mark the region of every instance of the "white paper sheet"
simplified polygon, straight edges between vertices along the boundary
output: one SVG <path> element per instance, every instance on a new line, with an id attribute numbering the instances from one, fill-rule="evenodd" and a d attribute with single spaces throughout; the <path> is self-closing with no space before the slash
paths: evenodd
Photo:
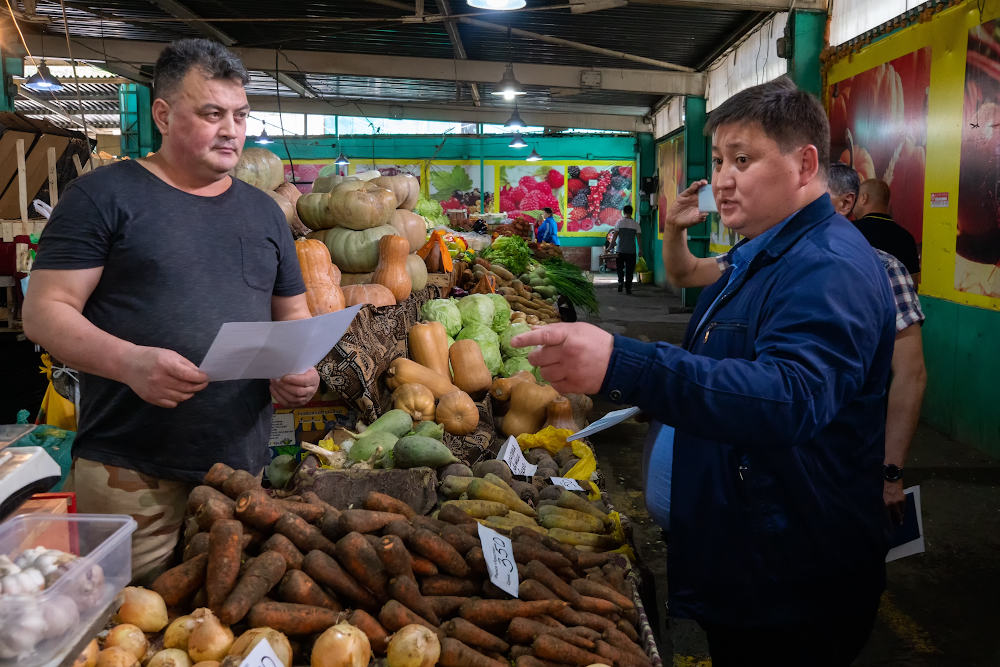
<path id="1" fill-rule="evenodd" d="M 512 474 L 522 476 L 533 476 L 538 467 L 527 462 L 516 439 L 512 435 L 502 446 L 498 454 L 497 459 L 506 462 L 511 470 Z"/>
<path id="2" fill-rule="evenodd" d="M 209 376 L 210 382 L 241 379 L 264 379 L 279 378 L 288 374 L 301 374 L 321 361 L 344 334 L 360 309 L 361 304 L 339 311 L 307 319 L 277 322 L 246 322 L 224 323 L 199 368 Z"/>
<path id="3" fill-rule="evenodd" d="M 599 419 L 580 431 L 568 437 L 567 441 L 577 440 L 591 435 L 611 427 L 627 419 L 641 411 L 637 406 L 608 413 L 603 418 Z"/>
<path id="4" fill-rule="evenodd" d="M 912 493 L 914 500 L 914 506 L 919 537 L 889 550 L 886 557 L 886 563 L 905 557 L 925 552 L 925 547 L 922 520 L 920 490 L 919 484 L 914 486 L 904 489 L 904 495 Z"/>

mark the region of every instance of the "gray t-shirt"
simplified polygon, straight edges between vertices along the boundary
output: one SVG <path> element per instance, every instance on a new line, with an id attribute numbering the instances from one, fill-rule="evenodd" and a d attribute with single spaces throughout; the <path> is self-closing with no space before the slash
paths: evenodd
<path id="1" fill-rule="evenodd" d="M 618 231 L 617 246 L 617 252 L 624 254 L 637 254 L 636 234 L 640 229 L 639 223 L 635 220 L 628 217 L 624 217 L 617 223 L 616 230 Z"/>
<path id="2" fill-rule="evenodd" d="M 125 161 L 98 169 L 73 181 L 65 190 L 41 238 L 33 269 L 73 270 L 104 267 L 101 279 L 85 306 L 83 315 L 100 329 L 135 344 L 171 349 L 199 365 L 224 322 L 271 321 L 271 296 L 293 296 L 305 292 L 291 234 L 278 205 L 265 193 L 235 178 L 229 190 L 215 197 L 194 196 L 168 185 L 136 161 Z M 257 473 L 268 460 L 267 444 L 272 411 L 268 380 L 216 381 L 174 409 L 159 408 L 142 400 L 126 384 L 82 373 L 79 430 L 73 449 L 74 456 L 135 470 L 161 478 L 200 481 L 213 462 L 220 462 Z"/>

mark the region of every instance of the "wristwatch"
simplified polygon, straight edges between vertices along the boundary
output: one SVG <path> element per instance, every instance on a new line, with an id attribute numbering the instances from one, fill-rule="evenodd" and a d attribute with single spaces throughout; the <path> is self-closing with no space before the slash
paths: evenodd
<path id="1" fill-rule="evenodd" d="M 893 464 L 884 465 L 884 479 L 889 482 L 897 482 L 901 480 L 903 471 L 900 467 Z"/>

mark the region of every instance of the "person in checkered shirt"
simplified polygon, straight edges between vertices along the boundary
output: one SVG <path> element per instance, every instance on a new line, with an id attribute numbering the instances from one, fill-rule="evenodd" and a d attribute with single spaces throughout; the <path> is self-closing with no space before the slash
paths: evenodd
<path id="1" fill-rule="evenodd" d="M 873 248 L 880 258 L 885 269 L 895 298 L 896 312 L 896 333 L 886 417 L 884 501 L 894 521 L 901 524 L 906 501 L 903 491 L 902 470 L 919 419 L 922 400 L 927 380 L 922 348 L 921 325 L 925 319 L 913 280 L 904 265 L 892 255 Z M 728 253 L 711 258 L 696 258 L 688 249 L 685 229 L 668 229 L 664 231 L 663 252 L 666 273 L 671 283 L 679 287 L 698 287 L 713 284 L 730 266 Z M 829 169 L 828 190 L 834 207 L 840 215 L 848 216 L 854 207 L 860 187 L 860 178 L 853 168 L 843 163 L 833 163 Z"/>

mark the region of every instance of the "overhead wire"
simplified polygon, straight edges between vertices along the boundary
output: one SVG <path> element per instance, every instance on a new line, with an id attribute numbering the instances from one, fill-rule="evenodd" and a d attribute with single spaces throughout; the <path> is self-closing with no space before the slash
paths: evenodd
<path id="1" fill-rule="evenodd" d="M 68 22 L 64 0 L 59 0 L 62 13 L 64 29 L 67 45 L 67 50 L 73 70 L 74 82 L 76 90 L 76 94 L 80 115 L 84 128 L 85 141 L 87 142 L 88 154 L 90 153 L 90 144 L 89 131 L 80 93 L 80 86 L 75 57 L 73 57 Z"/>
<path id="2" fill-rule="evenodd" d="M 285 131 L 283 123 L 283 115 L 281 107 L 281 95 L 280 93 L 281 83 L 278 77 L 280 73 L 279 66 L 279 49 L 275 53 L 275 78 L 276 92 L 279 120 L 281 128 L 282 140 L 289 162 L 292 178 L 292 183 L 296 183 L 296 176 L 293 159 L 289 150 Z M 303 117 L 303 123 L 305 124 L 307 118 Z"/>

